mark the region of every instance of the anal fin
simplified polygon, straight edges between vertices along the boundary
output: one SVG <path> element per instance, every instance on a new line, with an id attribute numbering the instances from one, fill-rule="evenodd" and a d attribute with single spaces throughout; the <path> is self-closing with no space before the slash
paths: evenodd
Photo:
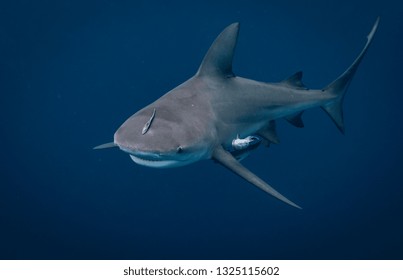
<path id="1" fill-rule="evenodd" d="M 298 113 L 297 114 L 285 117 L 286 120 L 290 123 L 296 127 L 301 128 L 305 127 L 302 119 L 302 115 L 304 111 L 302 111 Z"/>
<path id="2" fill-rule="evenodd" d="M 213 159 L 214 159 L 224 166 L 250 183 L 261 189 L 261 190 L 290 205 L 299 209 L 303 209 L 302 208 L 285 197 L 261 179 L 246 168 L 239 162 L 228 152 L 221 146 L 220 146 L 215 149 L 213 155 Z"/>

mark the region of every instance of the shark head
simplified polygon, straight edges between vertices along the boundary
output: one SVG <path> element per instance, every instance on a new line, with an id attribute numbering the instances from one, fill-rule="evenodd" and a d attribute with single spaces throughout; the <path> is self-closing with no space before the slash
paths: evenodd
<path id="1" fill-rule="evenodd" d="M 114 145 L 118 146 L 121 150 L 129 154 L 131 158 L 135 163 L 149 167 L 162 168 L 175 167 L 187 165 L 210 156 L 211 152 L 204 140 L 205 130 L 199 119 L 189 112 L 181 111 L 176 108 L 181 104 L 155 104 L 151 104 L 133 115 L 123 123 L 114 135 Z"/>
<path id="2" fill-rule="evenodd" d="M 138 164 L 150 167 L 162 168 L 184 166 L 203 159 L 211 158 L 214 149 L 219 141 L 217 134 L 216 117 L 211 105 L 212 100 L 209 89 L 222 86 L 217 81 L 233 77 L 232 68 L 232 60 L 239 28 L 239 23 L 234 23 L 221 33 L 205 56 L 195 76 L 169 92 L 153 103 L 142 109 L 126 120 L 114 134 L 114 142 L 98 146 L 97 149 L 117 146 L 123 151 L 129 154 L 133 161 Z"/>

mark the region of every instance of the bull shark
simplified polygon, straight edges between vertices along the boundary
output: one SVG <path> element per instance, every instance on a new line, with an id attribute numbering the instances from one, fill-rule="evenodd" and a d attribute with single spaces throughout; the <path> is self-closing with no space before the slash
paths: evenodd
<path id="1" fill-rule="evenodd" d="M 302 83 L 302 72 L 298 72 L 283 81 L 275 83 L 261 82 L 236 76 L 231 68 L 240 27 L 239 23 L 234 23 L 225 28 L 218 36 L 209 49 L 195 75 L 147 106 L 138 111 L 124 122 L 115 133 L 113 142 L 93 147 L 97 149 L 116 147 L 129 155 L 136 164 L 157 168 L 177 167 L 190 164 L 201 160 L 212 159 L 270 195 L 296 208 L 303 209 L 284 196 L 259 177 L 242 165 L 235 153 L 250 152 L 249 148 L 253 149 L 261 142 L 267 145 L 278 142 L 275 127 L 275 120 L 284 118 L 297 127 L 303 127 L 301 116 L 305 110 L 315 107 L 321 107 L 330 117 L 340 131 L 344 134 L 344 128 L 342 104 L 346 91 L 376 32 L 379 21 L 379 16 L 367 38 L 365 46 L 350 67 L 335 80 L 322 89 L 309 89 Z"/>

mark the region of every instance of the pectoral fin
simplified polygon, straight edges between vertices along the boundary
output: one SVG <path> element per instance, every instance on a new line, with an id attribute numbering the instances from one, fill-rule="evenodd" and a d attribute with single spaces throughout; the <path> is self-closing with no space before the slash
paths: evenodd
<path id="1" fill-rule="evenodd" d="M 227 168 L 262 190 L 278 199 L 290 205 L 299 209 L 303 209 L 302 208 L 285 197 L 250 171 L 247 169 L 239 162 L 229 153 L 223 147 L 219 146 L 220 147 L 216 148 L 213 154 L 213 159 L 214 159 Z"/>
<path id="2" fill-rule="evenodd" d="M 99 145 L 93 148 L 94 149 L 100 149 L 113 148 L 118 146 L 113 142 L 108 142 L 110 143 L 104 143 L 106 144 Z"/>

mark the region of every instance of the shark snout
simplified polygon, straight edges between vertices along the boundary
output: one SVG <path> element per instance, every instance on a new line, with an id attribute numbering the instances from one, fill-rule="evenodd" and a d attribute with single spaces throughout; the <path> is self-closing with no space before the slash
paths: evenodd
<path id="1" fill-rule="evenodd" d="M 154 150 L 140 149 L 133 147 L 134 145 L 127 146 L 120 143 L 115 142 L 115 145 L 119 147 L 123 152 L 128 153 L 131 159 L 137 164 L 149 167 L 160 168 L 166 168 L 184 166 L 192 163 L 200 159 L 203 155 L 197 152 L 191 152 L 185 148 L 180 147 L 173 147 L 171 149 L 164 151 Z"/>
<path id="2" fill-rule="evenodd" d="M 121 134 L 115 134 L 114 144 L 120 148 L 123 152 L 128 153 L 131 159 L 136 163 L 143 166 L 159 168 L 176 167 L 185 165 L 189 164 L 193 162 L 193 155 L 188 153 L 184 152 L 181 146 L 177 146 L 175 145 L 171 147 L 166 149 L 162 149 L 162 147 L 154 147 L 146 141 L 128 141 L 127 137 L 120 138 Z"/>

